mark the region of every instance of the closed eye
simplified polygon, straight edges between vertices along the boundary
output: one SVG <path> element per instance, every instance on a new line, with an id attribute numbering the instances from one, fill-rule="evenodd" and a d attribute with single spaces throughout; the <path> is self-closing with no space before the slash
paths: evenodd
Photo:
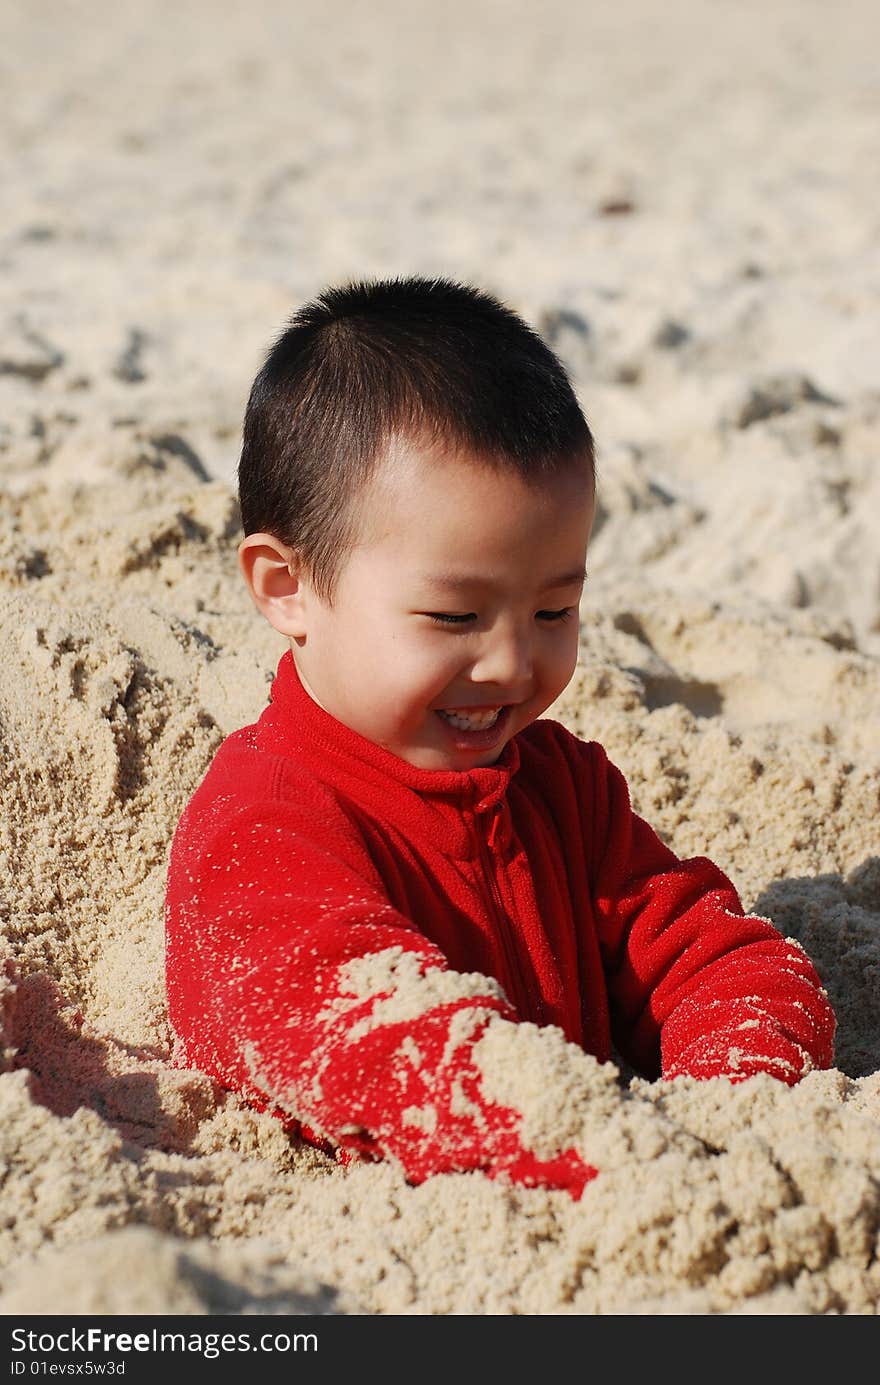
<path id="1" fill-rule="evenodd" d="M 575 613 L 576 607 L 570 606 L 554 611 L 541 611 L 537 612 L 537 618 L 543 621 L 550 623 L 555 622 L 559 623 L 569 620 Z"/>
<path id="2" fill-rule="evenodd" d="M 458 614 L 427 612 L 429 619 L 439 624 L 456 625 L 471 621 L 476 619 L 476 613 Z"/>

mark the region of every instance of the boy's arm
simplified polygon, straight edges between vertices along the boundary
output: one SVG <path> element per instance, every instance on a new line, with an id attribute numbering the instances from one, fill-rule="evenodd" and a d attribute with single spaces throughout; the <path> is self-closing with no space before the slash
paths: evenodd
<path id="1" fill-rule="evenodd" d="M 589 780 L 597 850 L 594 860 L 594 896 L 611 1002 L 615 1042 L 623 1055 L 641 1071 L 664 1076 L 727 1077 L 736 1081 L 763 1071 L 792 1086 L 810 1069 L 832 1066 L 835 1017 L 813 966 L 796 940 L 784 938 L 768 920 L 746 914 L 729 878 L 707 858 L 678 859 L 631 807 L 626 781 L 597 744 L 592 744 Z"/>
<path id="2" fill-rule="evenodd" d="M 516 1016 L 496 983 L 483 975 L 451 972 L 444 955 L 383 897 L 365 850 L 323 811 L 308 816 L 278 801 L 241 812 L 209 841 L 193 845 L 200 833 L 182 823 L 171 854 L 166 907 L 166 966 L 170 1017 L 189 1064 L 290 1115 L 335 1146 L 367 1156 L 391 1157 L 416 1184 L 435 1173 L 479 1169 L 513 1182 L 567 1189 L 576 1199 L 595 1172 L 570 1149 L 549 1160 L 538 1159 L 519 1141 L 520 1113 L 485 1099 L 472 1049 L 491 1021 Z"/>

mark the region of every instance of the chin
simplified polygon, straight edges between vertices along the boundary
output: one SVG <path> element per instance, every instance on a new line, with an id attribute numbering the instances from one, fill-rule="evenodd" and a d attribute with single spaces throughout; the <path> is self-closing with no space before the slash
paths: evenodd
<path id="1" fill-rule="evenodd" d="M 497 763 L 501 756 L 504 747 L 476 755 L 463 752 L 457 757 L 451 755 L 448 759 L 448 768 L 460 770 L 489 767 Z"/>
<path id="2" fill-rule="evenodd" d="M 442 770 L 459 768 L 460 766 L 453 764 L 450 757 L 439 750 L 398 750 L 393 752 L 412 767 L 423 770 Z"/>

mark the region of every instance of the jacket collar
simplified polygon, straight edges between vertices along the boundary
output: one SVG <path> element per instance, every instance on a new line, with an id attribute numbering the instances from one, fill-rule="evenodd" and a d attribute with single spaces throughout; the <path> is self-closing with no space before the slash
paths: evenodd
<path id="1" fill-rule="evenodd" d="M 277 748 L 297 746 L 300 752 L 324 762 L 333 780 L 352 776 L 370 785 L 388 788 L 389 780 L 427 800 L 445 801 L 478 814 L 489 812 L 505 797 L 511 779 L 519 768 L 520 755 L 515 736 L 507 743 L 495 764 L 463 771 L 422 769 L 414 766 L 346 726 L 317 704 L 302 685 L 291 650 L 281 656 L 270 692 L 270 706 L 260 719 L 261 730 L 271 732 L 276 727 L 284 743 Z"/>

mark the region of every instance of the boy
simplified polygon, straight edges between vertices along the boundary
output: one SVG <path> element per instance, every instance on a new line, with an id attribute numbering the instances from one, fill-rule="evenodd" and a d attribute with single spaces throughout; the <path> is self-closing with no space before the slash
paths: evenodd
<path id="1" fill-rule="evenodd" d="M 604 1063 L 613 1048 L 645 1075 L 745 1078 L 761 1071 L 790 1084 L 832 1061 L 834 1018 L 815 971 L 798 945 L 743 909 L 730 880 L 707 859 L 679 860 L 631 809 L 625 782 L 598 744 L 582 742 L 543 714 L 568 683 L 577 663 L 579 601 L 595 500 L 593 439 L 561 363 L 521 319 L 490 295 L 444 280 L 409 278 L 329 289 L 295 315 L 256 377 L 248 403 L 240 464 L 241 570 L 257 608 L 289 642 L 260 720 L 228 737 L 178 824 L 170 859 L 166 912 L 168 1009 L 183 1060 L 295 1122 L 307 1137 L 340 1154 L 394 1158 L 412 1183 L 441 1172 L 479 1169 L 512 1182 L 581 1191 L 595 1172 L 571 1149 L 541 1160 L 520 1141 L 520 1115 L 484 1096 L 473 1048 L 491 1021 L 550 1023 Z"/>

